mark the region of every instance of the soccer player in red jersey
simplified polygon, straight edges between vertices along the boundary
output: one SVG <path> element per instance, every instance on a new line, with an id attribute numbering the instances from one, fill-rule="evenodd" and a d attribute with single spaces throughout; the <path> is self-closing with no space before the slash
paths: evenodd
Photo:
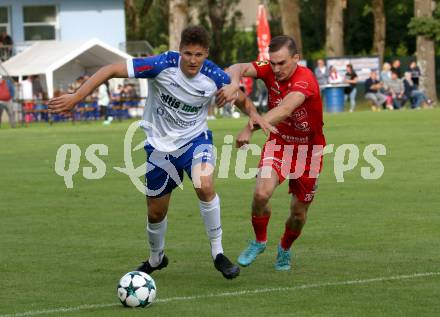
<path id="1" fill-rule="evenodd" d="M 263 80 L 269 92 L 268 99 L 269 110 L 263 117 L 266 121 L 275 126 L 264 146 L 261 157 L 252 204 L 252 223 L 256 238 L 249 245 L 239 256 L 238 263 L 243 266 L 248 266 L 265 250 L 267 241 L 267 228 L 271 212 L 269 201 L 276 188 L 287 178 L 289 179 L 289 192 L 292 196 L 290 207 L 290 214 L 285 223 L 285 228 L 278 247 L 278 252 L 275 265 L 276 270 L 282 271 L 291 269 L 291 247 L 293 243 L 300 235 L 306 220 L 307 212 L 316 192 L 318 177 L 322 167 L 322 154 L 325 143 L 325 139 L 322 128 L 323 124 L 322 104 L 320 95 L 319 86 L 313 74 L 309 69 L 298 64 L 300 58 L 293 38 L 286 36 L 278 36 L 273 38 L 269 46 L 269 61 L 261 61 L 249 63 L 235 64 L 228 69 L 232 80 L 231 85 L 223 87 L 216 97 L 220 103 L 232 100 L 239 86 L 239 79 L 243 76 L 255 77 Z M 237 147 L 248 143 L 254 129 L 249 125 L 242 130 L 237 138 Z"/>

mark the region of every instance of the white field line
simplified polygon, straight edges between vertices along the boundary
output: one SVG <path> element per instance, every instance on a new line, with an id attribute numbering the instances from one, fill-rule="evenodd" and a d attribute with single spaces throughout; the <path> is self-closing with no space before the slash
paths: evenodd
<path id="1" fill-rule="evenodd" d="M 199 300 L 211 298 L 232 297 L 255 294 L 288 291 L 292 291 L 315 288 L 321 288 L 331 286 L 339 286 L 364 284 L 387 281 L 401 280 L 434 276 L 439 276 L 440 272 L 426 272 L 424 273 L 417 273 L 405 275 L 401 275 L 386 277 L 379 277 L 367 279 L 350 280 L 346 281 L 322 283 L 310 284 L 289 287 L 271 288 L 266 288 L 250 290 L 244 290 L 231 292 L 215 293 L 190 296 L 173 297 L 155 300 L 155 303 L 164 303 L 178 301 L 186 301 Z M 111 303 L 113 304 L 95 304 L 83 305 L 72 307 L 62 307 L 43 310 L 39 310 L 0 315 L 0 317 L 19 317 L 66 313 L 84 310 L 104 308 L 118 306 L 121 304 Z"/>

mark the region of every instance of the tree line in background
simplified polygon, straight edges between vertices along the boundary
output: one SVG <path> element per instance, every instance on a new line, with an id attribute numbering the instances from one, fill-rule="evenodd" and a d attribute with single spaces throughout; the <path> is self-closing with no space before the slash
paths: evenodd
<path id="1" fill-rule="evenodd" d="M 379 55 L 382 61 L 394 57 L 415 56 L 426 79 L 422 84 L 429 95 L 436 99 L 435 86 L 435 57 L 436 53 L 435 42 L 440 41 L 440 6 L 436 6 L 440 1 L 422 0 L 260 0 L 259 2 L 266 5 L 270 18 L 269 22 L 272 36 L 283 34 L 291 35 L 295 38 L 303 58 L 313 60 L 320 58 L 350 55 Z M 205 26 L 212 35 L 210 58 L 220 65 L 252 60 L 257 57 L 256 28 L 249 32 L 238 28 L 243 15 L 237 8 L 238 0 L 125 0 L 127 23 L 127 40 L 148 40 L 157 53 L 169 49 L 177 49 L 181 29 L 188 24 L 200 24 Z"/>

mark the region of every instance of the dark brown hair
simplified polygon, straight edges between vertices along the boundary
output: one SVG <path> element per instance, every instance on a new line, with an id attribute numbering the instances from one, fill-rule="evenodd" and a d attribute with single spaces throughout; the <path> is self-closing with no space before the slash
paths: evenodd
<path id="1" fill-rule="evenodd" d="M 200 26 L 188 26 L 182 31 L 181 35 L 180 48 L 181 48 L 186 45 L 199 45 L 204 48 L 209 49 L 210 39 L 209 33 L 206 30 L 206 29 Z"/>
<path id="2" fill-rule="evenodd" d="M 285 35 L 280 35 L 282 36 L 277 36 L 272 39 L 269 45 L 269 52 L 275 52 L 279 51 L 282 47 L 287 47 L 291 56 L 298 54 L 298 50 L 295 42 L 293 38 L 289 36 Z"/>

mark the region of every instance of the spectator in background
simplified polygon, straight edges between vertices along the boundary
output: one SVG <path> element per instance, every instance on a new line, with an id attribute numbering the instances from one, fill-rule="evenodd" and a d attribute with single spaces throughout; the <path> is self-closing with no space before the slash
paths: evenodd
<path id="1" fill-rule="evenodd" d="M 334 66 L 330 66 L 329 72 L 328 83 L 331 84 L 339 84 L 344 82 L 344 80 L 342 77 L 338 72 Z"/>
<path id="2" fill-rule="evenodd" d="M 216 105 L 215 103 L 215 99 L 214 97 L 211 101 L 211 102 L 208 108 L 208 113 L 207 120 L 216 120 L 215 113 L 215 109 Z"/>
<path id="3" fill-rule="evenodd" d="M 8 35 L 6 31 L 1 31 L 0 34 L 0 58 L 3 62 L 4 61 L 8 59 L 12 56 L 12 48 L 13 42 L 12 38 Z"/>
<path id="4" fill-rule="evenodd" d="M 98 95 L 98 91 L 97 89 L 93 91 L 92 94 L 88 95 L 84 100 L 84 106 L 87 108 L 92 108 L 95 100 L 97 99 Z M 87 81 L 90 77 L 89 75 L 85 75 L 81 77 L 82 79 L 80 82 L 80 86 Z"/>
<path id="5" fill-rule="evenodd" d="M 13 41 L 11 37 L 7 33 L 6 31 L 1 31 L 0 34 L 0 45 L 6 46 L 10 46 L 13 45 Z"/>
<path id="6" fill-rule="evenodd" d="M 223 112 L 222 113 L 223 117 L 232 117 L 233 115 L 234 109 L 234 105 L 232 103 L 228 102 L 222 108 Z M 241 86 L 240 89 L 241 91 Z"/>
<path id="7" fill-rule="evenodd" d="M 72 85 L 73 90 L 75 93 L 77 89 L 78 90 L 81 86 L 84 81 L 84 77 L 83 76 L 79 76 L 74 82 Z"/>
<path id="8" fill-rule="evenodd" d="M 384 86 L 386 93 L 391 96 L 392 100 L 393 108 L 397 110 L 402 108 L 407 99 L 406 99 L 403 82 L 399 77 L 398 79 L 398 73 L 394 70 L 392 70 L 391 75 L 391 80 L 387 82 Z"/>
<path id="9" fill-rule="evenodd" d="M 373 103 L 372 107 L 372 111 L 380 111 L 382 107 L 382 106 L 386 100 L 386 96 L 379 91 L 383 88 L 383 84 L 378 80 L 377 76 L 377 72 L 373 69 L 370 73 L 370 77 L 365 81 L 365 98 Z"/>
<path id="10" fill-rule="evenodd" d="M 0 126 L 2 120 L 3 110 L 5 110 L 8 115 L 10 126 L 15 129 L 15 114 L 13 102 L 15 91 L 13 83 L 6 79 L 0 76 Z"/>
<path id="11" fill-rule="evenodd" d="M 417 87 L 413 81 L 411 72 L 405 72 L 404 75 L 403 83 L 404 87 L 404 91 L 406 98 L 410 100 L 412 109 L 421 109 L 419 108 L 423 105 L 429 106 L 428 107 L 432 105 L 432 101 L 427 98 L 425 94 L 421 91 L 417 89 Z"/>
<path id="12" fill-rule="evenodd" d="M 392 63 L 392 66 L 391 71 L 394 71 L 397 75 L 399 79 L 402 78 L 401 65 L 401 63 L 399 59 L 395 59 Z"/>
<path id="13" fill-rule="evenodd" d="M 414 60 L 410 63 L 409 67 L 408 72 L 410 72 L 412 81 L 416 87 L 417 89 L 419 86 L 419 78 L 421 77 L 421 73 L 420 69 L 417 65 L 416 61 Z"/>
<path id="14" fill-rule="evenodd" d="M 108 110 L 108 106 L 110 101 L 108 87 L 108 81 L 99 86 L 98 89 L 98 103 L 100 110 L 100 114 L 104 119 L 104 120 L 103 124 L 106 125 L 111 123 L 111 119 L 109 122 Z"/>
<path id="15" fill-rule="evenodd" d="M 391 80 L 391 64 L 390 64 L 387 62 L 385 62 L 382 67 L 382 70 L 380 74 L 380 79 L 384 84 L 388 81 Z"/>
<path id="16" fill-rule="evenodd" d="M 317 65 L 314 71 L 315 76 L 318 82 L 319 86 L 326 85 L 328 82 L 328 78 L 329 74 L 326 66 L 325 65 L 324 60 L 320 59 L 317 60 Z"/>
<path id="17" fill-rule="evenodd" d="M 390 64 L 387 62 L 386 61 L 383 65 L 381 73 L 380 79 L 385 86 L 391 79 L 391 64 Z M 386 108 L 392 110 L 393 108 L 393 101 L 391 96 L 387 94 L 386 95 L 387 98 L 386 103 Z M 384 89 L 382 92 L 386 93 L 385 92 Z"/>
<path id="18" fill-rule="evenodd" d="M 123 86 L 120 84 L 118 84 L 113 90 L 111 94 L 111 99 L 118 102 L 120 101 L 123 89 Z"/>
<path id="19" fill-rule="evenodd" d="M 35 75 L 37 76 L 32 76 L 32 92 L 34 99 L 43 99 L 44 97 L 44 92 L 39 76 Z"/>
<path id="20" fill-rule="evenodd" d="M 21 83 L 22 95 L 22 99 L 25 100 L 32 101 L 33 97 L 33 86 L 32 77 L 27 75 Z"/>
<path id="21" fill-rule="evenodd" d="M 136 90 L 133 84 L 131 83 L 129 83 L 124 86 L 122 93 L 123 98 L 128 101 L 136 101 L 136 100 L 138 97 Z"/>
<path id="22" fill-rule="evenodd" d="M 74 83 L 70 84 L 69 84 L 66 92 L 69 94 L 75 93 L 75 90 L 73 84 Z"/>
<path id="23" fill-rule="evenodd" d="M 346 69 L 345 79 L 344 82 L 350 85 L 347 87 L 345 87 L 344 91 L 346 98 L 350 100 L 350 107 L 349 111 L 352 112 L 354 111 L 356 104 L 356 95 L 357 91 L 356 84 L 357 86 L 358 77 L 356 73 L 353 68 L 352 64 L 347 64 Z"/>
<path id="24" fill-rule="evenodd" d="M 44 92 L 39 76 L 35 75 L 37 76 L 32 76 L 32 91 L 33 97 L 35 101 L 35 105 L 34 108 L 36 112 L 35 117 L 37 121 L 42 120 L 48 120 L 47 107 L 43 102 L 44 96 Z"/>
<path id="25" fill-rule="evenodd" d="M 122 93 L 123 105 L 122 114 L 121 112 L 122 117 L 126 117 L 127 118 L 129 117 L 129 113 L 128 109 L 135 107 L 138 103 L 138 95 L 135 87 L 134 84 L 130 83 L 126 83 L 123 88 Z"/>
<path id="26" fill-rule="evenodd" d="M 259 113 L 266 112 L 267 112 L 268 91 L 266 85 L 261 80 L 257 80 L 255 85 L 256 89 L 257 101 L 257 109 Z"/>
<path id="27" fill-rule="evenodd" d="M 21 82 L 21 86 L 23 103 L 23 108 L 25 115 L 25 122 L 28 123 L 32 121 L 33 121 L 33 113 L 35 104 L 34 103 L 33 86 L 32 77 L 28 76 Z"/>

